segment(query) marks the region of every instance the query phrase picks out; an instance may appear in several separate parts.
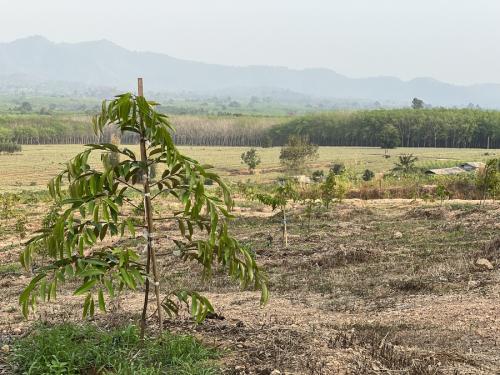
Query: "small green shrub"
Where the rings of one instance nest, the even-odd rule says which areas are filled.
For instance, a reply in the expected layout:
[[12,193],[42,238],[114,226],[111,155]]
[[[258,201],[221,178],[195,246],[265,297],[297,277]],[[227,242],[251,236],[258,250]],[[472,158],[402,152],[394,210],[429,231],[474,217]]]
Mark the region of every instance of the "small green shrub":
[[476,186],[477,190],[481,192],[481,198],[484,202],[489,194],[492,199],[496,199],[496,197],[500,191],[500,159],[492,159],[487,161],[486,166],[477,172],[476,177]]
[[450,197],[450,193],[442,183],[441,183],[437,185],[435,192],[436,197],[438,197],[442,205],[444,200]]
[[418,160],[418,158],[414,156],[414,155],[410,153],[411,154],[401,154],[398,158],[398,162],[396,162],[393,169],[391,169],[395,172],[398,172],[403,174],[407,174],[416,172],[417,170],[415,164]]
[[326,209],[329,209],[330,204],[337,198],[337,202],[341,202],[345,197],[347,190],[345,178],[332,172],[330,172],[320,187],[320,197]]
[[26,228],[27,222],[27,218],[25,215],[21,215],[16,218],[15,226],[15,230],[20,239],[24,239],[26,237],[27,233],[27,226]]
[[255,168],[261,163],[261,160],[255,148],[251,148],[251,149],[241,154],[242,163],[246,164],[247,165],[250,172],[250,173],[254,173]]
[[298,197],[298,193],[294,181],[287,179],[279,179],[277,184],[270,194],[249,192],[251,199],[255,199],[266,205],[271,207],[273,211],[277,208],[281,209],[282,221],[283,245],[288,248],[287,214],[287,205],[289,201],[295,201]]
[[331,167],[329,171],[335,175],[339,175],[343,174],[346,170],[344,163],[334,163]]
[[216,367],[210,362],[218,357],[216,350],[203,346],[195,338],[188,336],[179,336],[166,332],[156,339],[147,340],[141,343],[138,328],[132,325],[107,331],[90,324],[81,325],[67,324],[52,326],[40,326],[27,336],[20,339],[13,345],[13,351],[9,358],[9,363],[17,368],[19,373],[40,374],[99,374],[103,373],[147,375],[160,374],[189,374],[208,375],[218,373]]
[[320,186],[315,184],[307,187],[308,188],[303,189],[299,192],[298,196],[300,200],[305,206],[304,213],[306,217],[307,221],[307,231],[309,235],[310,233],[311,225],[311,221],[312,215],[317,208],[321,206],[321,193]]
[[322,170],[317,170],[312,173],[312,180],[315,182],[321,182],[324,178],[324,171]]
[[365,181],[371,181],[374,177],[375,176],[374,172],[368,169],[367,169],[363,172],[362,179]]

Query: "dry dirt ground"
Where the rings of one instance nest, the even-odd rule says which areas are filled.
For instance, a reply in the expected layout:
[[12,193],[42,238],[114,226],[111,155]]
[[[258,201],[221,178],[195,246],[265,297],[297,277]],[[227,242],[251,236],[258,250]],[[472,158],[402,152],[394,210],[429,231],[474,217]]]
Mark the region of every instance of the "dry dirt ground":
[[[183,284],[197,288],[210,298],[218,314],[201,325],[194,325],[185,314],[165,323],[171,331],[194,334],[208,345],[219,347],[223,353],[221,367],[224,374],[500,374],[500,205],[494,202],[480,207],[477,202],[447,202],[443,204],[402,200],[359,201],[351,200],[332,206],[328,211],[318,208],[312,213],[310,223],[303,207],[293,206],[290,216],[290,245],[286,250],[281,243],[279,218],[265,208],[242,201],[236,211],[237,217],[232,226],[239,239],[254,249],[259,263],[269,275],[271,298],[267,307],[259,307],[257,293],[240,290],[218,270],[208,286],[201,284],[196,267],[190,265],[177,266],[171,252],[172,245],[159,238],[162,284],[171,289]],[[15,265],[20,250],[19,225],[15,214],[0,220],[0,287],[2,302],[0,309],[0,343],[26,333],[36,321],[78,321],[81,311],[82,299],[71,296],[71,284],[61,291],[56,303],[40,305],[37,314],[23,321],[16,300],[31,276]],[[127,293],[119,297],[108,314],[95,316],[96,324],[114,325],[137,321],[142,303],[140,294]],[[39,225],[46,202],[18,202],[17,210],[28,213],[25,231],[29,233]],[[494,269],[486,269],[475,264],[478,258],[487,258]],[[165,223],[158,231],[171,235],[175,228]]]

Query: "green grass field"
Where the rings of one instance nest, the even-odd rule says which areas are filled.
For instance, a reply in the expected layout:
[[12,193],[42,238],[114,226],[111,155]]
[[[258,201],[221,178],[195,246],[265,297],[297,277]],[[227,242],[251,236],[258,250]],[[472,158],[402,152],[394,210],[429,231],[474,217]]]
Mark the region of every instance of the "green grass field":
[[[422,167],[441,166],[451,166],[463,161],[483,161],[489,158],[500,155],[500,150],[428,148],[400,148],[390,151],[391,158],[383,158],[384,150],[377,148],[349,147],[320,147],[319,152],[319,159],[312,163],[311,169],[327,169],[331,163],[343,162],[347,167],[361,173],[365,169],[370,169],[377,173],[389,170],[397,160],[397,156],[404,153],[412,153],[419,158],[418,165]],[[40,190],[45,189],[47,181],[61,170],[65,161],[84,149],[83,145],[41,145],[39,146],[24,146],[21,153],[10,155],[0,153],[0,164],[2,171],[2,176],[0,180],[0,191]],[[203,163],[212,164],[223,177],[233,181],[244,180],[269,181],[281,174],[279,162],[280,147],[257,149],[262,161],[255,175],[249,175],[240,158],[241,153],[249,149],[248,147],[186,147],[180,147],[181,151]],[[92,161],[99,162],[97,153]],[[128,146],[135,151],[139,151],[134,147]]]

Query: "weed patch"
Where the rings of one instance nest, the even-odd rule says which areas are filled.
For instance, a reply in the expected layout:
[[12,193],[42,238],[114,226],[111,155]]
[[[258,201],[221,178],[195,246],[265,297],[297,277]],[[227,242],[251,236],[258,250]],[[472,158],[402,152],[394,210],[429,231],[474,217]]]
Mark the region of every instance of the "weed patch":
[[21,274],[21,268],[20,264],[16,263],[10,263],[6,264],[0,264],[0,276],[11,274],[15,274],[16,275]]
[[15,342],[12,355],[8,359],[18,373],[41,374],[100,374],[104,373],[123,374],[193,374],[206,375],[218,373],[216,368],[209,362],[219,356],[214,349],[206,348],[193,338],[188,336],[175,336],[167,332],[163,333],[160,337],[147,339],[141,344],[138,328],[132,325],[107,331],[90,324],[80,325],[66,324],[51,326],[40,326],[36,328],[27,336],[22,338]]

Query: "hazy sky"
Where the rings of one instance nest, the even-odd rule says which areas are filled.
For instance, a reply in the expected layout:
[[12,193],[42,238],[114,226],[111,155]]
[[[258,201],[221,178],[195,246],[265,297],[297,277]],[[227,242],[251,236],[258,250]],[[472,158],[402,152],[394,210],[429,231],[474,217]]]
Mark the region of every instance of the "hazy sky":
[[454,83],[500,82],[500,0],[198,0],[0,0],[0,41],[4,42],[35,34],[42,35],[54,41],[74,42],[101,39],[108,39],[129,49],[160,52],[181,58],[232,65],[277,65],[295,68],[326,67],[352,77],[392,75],[406,79],[427,76]]

